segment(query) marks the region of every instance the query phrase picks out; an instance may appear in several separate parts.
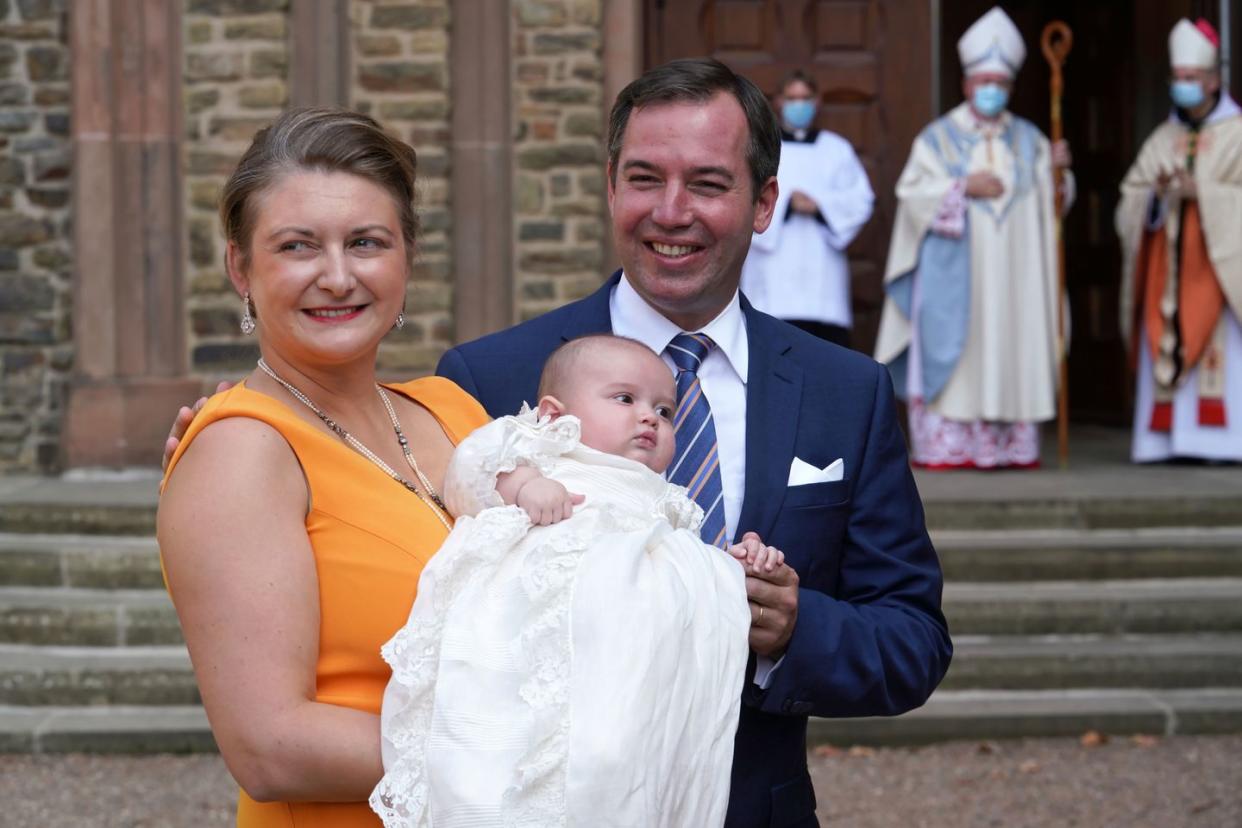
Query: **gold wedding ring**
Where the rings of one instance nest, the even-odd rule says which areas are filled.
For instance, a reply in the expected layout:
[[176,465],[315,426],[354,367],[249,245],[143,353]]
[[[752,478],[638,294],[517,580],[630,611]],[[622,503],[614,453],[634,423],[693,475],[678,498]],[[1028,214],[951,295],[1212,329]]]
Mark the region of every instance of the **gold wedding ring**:
[[756,620],[756,625],[761,625],[765,609],[765,606],[759,606],[758,616]]

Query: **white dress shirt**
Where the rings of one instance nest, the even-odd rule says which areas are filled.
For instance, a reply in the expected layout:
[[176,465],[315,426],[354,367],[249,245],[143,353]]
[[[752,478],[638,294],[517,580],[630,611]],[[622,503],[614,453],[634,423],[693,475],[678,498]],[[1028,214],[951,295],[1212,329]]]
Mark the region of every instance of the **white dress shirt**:
[[[700,329],[685,333],[702,333],[710,337],[717,346],[710,351],[697,372],[703,392],[711,408],[717,438],[727,539],[733,539],[738,524],[744,492],[745,470],[746,387],[748,367],[748,343],[745,320],[736,291],[731,301],[717,317]],[[675,376],[677,368],[665,350],[671,340],[684,331],[650,306],[634,289],[623,274],[610,299],[612,333],[640,341],[660,354]]]
[[[745,464],[746,390],[749,356],[746,323],[737,292],[717,317],[697,331],[684,331],[649,305],[632,287],[624,273],[609,299],[612,333],[640,341],[660,354],[675,376],[677,367],[665,350],[674,337],[682,333],[702,333],[710,337],[717,346],[710,351],[697,372],[703,393],[711,407],[718,445],[727,538],[733,539],[737,528],[745,489]],[[782,661],[758,655],[753,682],[765,690],[770,683],[772,674]]]

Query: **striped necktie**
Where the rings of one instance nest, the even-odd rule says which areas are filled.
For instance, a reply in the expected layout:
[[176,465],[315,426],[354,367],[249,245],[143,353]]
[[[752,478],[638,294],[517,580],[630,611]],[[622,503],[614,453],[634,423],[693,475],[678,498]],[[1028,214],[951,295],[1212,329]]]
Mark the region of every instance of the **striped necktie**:
[[677,406],[674,420],[676,451],[667,476],[669,481],[686,487],[691,498],[701,506],[705,515],[699,534],[704,541],[715,546],[724,546],[726,528],[724,514],[722,481],[719,464],[717,438],[710,406],[703,392],[697,373],[703,361],[715,343],[704,334],[682,334],[673,338],[666,350],[677,368]]

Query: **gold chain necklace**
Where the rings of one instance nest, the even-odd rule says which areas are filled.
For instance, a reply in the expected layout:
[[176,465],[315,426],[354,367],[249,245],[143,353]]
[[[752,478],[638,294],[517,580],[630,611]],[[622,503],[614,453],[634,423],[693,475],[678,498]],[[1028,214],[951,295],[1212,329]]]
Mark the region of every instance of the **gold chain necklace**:
[[448,510],[439,494],[417,464],[394,408],[386,393],[379,384],[375,385],[376,391],[387,411],[399,444],[408,463],[423,486],[426,494],[414,483],[403,477],[359,440],[341,426],[316,405],[301,391],[276,373],[261,357],[257,364],[260,369],[281,385],[294,397],[313,411],[329,429],[338,435],[351,447],[413,493],[428,506],[447,530],[451,531],[452,526],[445,516]]

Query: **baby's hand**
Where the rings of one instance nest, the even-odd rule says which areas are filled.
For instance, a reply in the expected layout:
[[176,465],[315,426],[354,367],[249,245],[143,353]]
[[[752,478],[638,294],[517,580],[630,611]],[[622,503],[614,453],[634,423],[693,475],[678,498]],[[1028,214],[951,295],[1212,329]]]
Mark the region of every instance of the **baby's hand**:
[[585,496],[572,494],[559,482],[539,476],[526,481],[517,492],[516,505],[526,511],[534,525],[544,526],[554,524],[568,518],[572,515],[573,506],[583,502]]
[[752,532],[745,535],[742,541],[730,547],[728,551],[752,573],[762,572],[769,573],[773,572],[784,564],[784,554],[779,549],[763,544],[759,537]]

